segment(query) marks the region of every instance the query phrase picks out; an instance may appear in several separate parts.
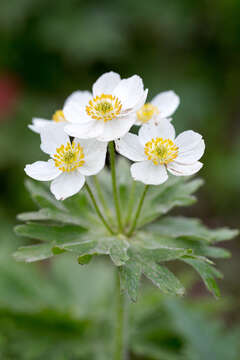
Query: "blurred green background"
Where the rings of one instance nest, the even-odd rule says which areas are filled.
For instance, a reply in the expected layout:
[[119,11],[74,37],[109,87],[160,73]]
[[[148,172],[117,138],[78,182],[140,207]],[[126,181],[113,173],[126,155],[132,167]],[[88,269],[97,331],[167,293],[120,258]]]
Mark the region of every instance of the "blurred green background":
[[[11,231],[17,213],[33,209],[33,205],[24,187],[24,165],[45,157],[40,152],[38,135],[32,133],[27,127],[33,117],[51,118],[56,109],[61,108],[65,98],[76,89],[90,89],[91,84],[104,72],[111,70],[118,72],[125,78],[137,72],[144,80],[145,87],[149,89],[149,100],[159,92],[171,89],[181,96],[181,104],[174,117],[173,122],[178,132],[187,129],[192,129],[201,133],[205,139],[207,147],[203,160],[204,166],[200,173],[206,184],[199,193],[199,202],[188,210],[180,211],[192,216],[198,216],[211,226],[225,226],[239,227],[240,200],[240,109],[239,81],[240,77],[240,0],[197,1],[187,0],[150,0],[146,1],[128,0],[115,1],[45,0],[0,0],[0,203],[2,259],[14,270],[14,266],[9,252],[23,241],[15,238]],[[224,315],[229,331],[240,322],[240,287],[237,275],[240,270],[240,248],[236,239],[233,244],[226,244],[233,253],[232,259],[218,264],[225,274],[225,279],[220,283],[224,297],[230,298],[232,306]],[[4,296],[10,296],[12,290],[7,280],[12,277],[3,272],[5,287],[0,292],[0,306],[6,307]],[[2,359],[43,359],[36,355],[20,356],[20,349],[15,352],[4,353]],[[206,294],[198,283],[191,295],[197,298]],[[39,265],[27,265],[25,272],[38,271]],[[9,335],[0,335],[0,350],[4,339],[10,339]],[[145,359],[164,359],[164,355],[153,355]],[[59,354],[55,359],[76,359]],[[27,304],[28,291],[23,296]],[[208,360],[207,354],[198,359]],[[83,359],[90,359],[90,355],[83,355]],[[10,346],[17,340],[9,340]]]

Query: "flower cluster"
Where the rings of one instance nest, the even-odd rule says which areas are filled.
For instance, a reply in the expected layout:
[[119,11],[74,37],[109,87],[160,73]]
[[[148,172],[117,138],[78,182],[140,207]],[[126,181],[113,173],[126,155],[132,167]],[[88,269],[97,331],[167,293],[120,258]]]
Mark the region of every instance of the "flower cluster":
[[[134,162],[131,166],[131,174],[134,180],[140,181],[145,184],[158,185],[164,183],[168,178],[168,172],[176,176],[186,176],[194,174],[201,169],[202,164],[199,160],[204,152],[205,146],[201,135],[190,130],[182,133],[176,137],[175,130],[170,118],[177,108],[180,102],[179,97],[172,91],[163,92],[154,97],[151,102],[145,104],[148,90],[144,90],[143,80],[138,76],[134,75],[126,79],[121,79],[118,73],[108,72],[99,77],[92,87],[92,94],[88,91],[76,91],[66,99],[62,110],[57,110],[53,115],[51,120],[35,118],[29,128],[40,135],[42,151],[50,156],[49,161],[38,161],[25,167],[25,172],[34,179],[42,181],[51,181],[50,190],[59,201],[78,193],[85,183],[85,176],[95,175],[104,168],[108,142],[115,141],[116,150],[121,154]],[[129,132],[134,125],[139,126],[138,135]]]

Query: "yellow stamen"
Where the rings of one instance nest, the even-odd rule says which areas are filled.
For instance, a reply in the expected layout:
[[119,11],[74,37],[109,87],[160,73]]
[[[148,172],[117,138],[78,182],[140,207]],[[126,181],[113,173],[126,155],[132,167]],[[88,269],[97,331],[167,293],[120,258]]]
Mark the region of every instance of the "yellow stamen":
[[146,103],[141,107],[139,111],[137,111],[137,117],[139,121],[143,123],[147,123],[150,120],[155,116],[159,114],[159,112],[158,108],[150,103]]
[[62,145],[58,148],[56,149],[56,153],[54,156],[55,166],[60,170],[64,172],[66,171],[69,172],[73,171],[80,167],[85,163],[84,158],[83,148],[81,147],[79,143],[72,143],[72,145],[69,141],[66,146]]
[[105,122],[109,121],[115,118],[120,114],[122,107],[121,101],[116,97],[112,95],[102,94],[101,96],[97,96],[91,100],[89,102],[87,106],[86,107],[86,111],[88,115],[97,120],[102,120]]
[[53,114],[52,119],[52,120],[58,123],[59,122],[65,122],[66,120],[64,114],[62,110],[58,110]]
[[155,165],[161,164],[161,165],[165,164],[165,165],[173,161],[178,155],[178,148],[174,143],[173,141],[169,139],[165,139],[157,137],[158,138],[153,139],[145,144],[145,148],[144,151],[148,158],[148,160],[152,160]]

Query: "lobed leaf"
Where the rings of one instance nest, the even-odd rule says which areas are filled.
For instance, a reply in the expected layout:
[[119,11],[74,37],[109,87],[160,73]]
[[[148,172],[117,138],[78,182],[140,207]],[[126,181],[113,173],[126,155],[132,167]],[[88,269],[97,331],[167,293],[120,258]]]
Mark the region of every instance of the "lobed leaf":
[[137,262],[130,258],[125,264],[125,265],[120,267],[120,276],[121,290],[125,292],[126,291],[128,295],[133,302],[137,302],[137,297],[138,291],[141,275],[141,265]]
[[238,230],[231,230],[226,228],[214,230],[206,228],[199,219],[191,218],[179,217],[171,217],[169,216],[159,220],[157,223],[151,224],[145,227],[145,229],[153,233],[160,234],[161,236],[178,237],[188,237],[192,239],[205,240],[209,242],[214,242],[226,240],[230,240],[238,234]]
[[216,283],[215,278],[222,278],[222,274],[212,266],[206,262],[198,259],[188,258],[184,258],[184,262],[185,262],[193,267],[199,274],[200,275],[209,291],[213,293],[216,297],[220,297],[220,291]]
[[15,229],[16,234],[22,236],[48,242],[55,242],[61,244],[68,242],[76,241],[80,241],[82,239],[82,235],[87,231],[83,227],[79,226],[72,225],[52,226],[47,226],[35,223],[30,223],[16,226]]
[[137,255],[134,255],[134,259],[140,264],[143,272],[145,276],[153,282],[153,284],[157,286],[163,293],[167,294],[180,295],[184,295],[184,289],[180,282],[171,271],[164,266],[158,264],[143,255],[138,253]]
[[41,244],[39,245],[35,245],[24,247],[20,247],[13,255],[13,256],[17,261],[32,262],[42,260],[49,258],[53,256],[52,249],[52,244]]
[[122,236],[115,236],[117,237],[112,237],[110,241],[111,241],[110,252],[110,256],[112,260],[116,266],[120,266],[126,263],[126,262],[129,258],[128,253],[127,255],[127,250],[129,246],[129,244],[126,239]]
[[53,195],[42,185],[32,180],[27,180],[25,181],[25,185],[31,196],[33,200],[37,203],[39,207],[43,208],[47,207],[48,208],[63,210],[65,209],[63,203],[59,201],[57,201]]
[[166,213],[176,206],[184,206],[193,204],[197,199],[192,195],[203,183],[202,179],[198,179],[187,181],[184,179],[170,177],[169,180],[160,187],[152,187],[154,188],[150,193],[145,202],[142,210],[138,224],[138,228],[146,224],[155,220],[160,216]]
[[88,227],[89,226],[88,222],[81,217],[75,216],[71,214],[68,212],[56,210],[48,208],[44,208],[36,212],[31,212],[23,213],[18,215],[17,218],[22,221],[52,221],[67,224],[80,225],[84,227]]

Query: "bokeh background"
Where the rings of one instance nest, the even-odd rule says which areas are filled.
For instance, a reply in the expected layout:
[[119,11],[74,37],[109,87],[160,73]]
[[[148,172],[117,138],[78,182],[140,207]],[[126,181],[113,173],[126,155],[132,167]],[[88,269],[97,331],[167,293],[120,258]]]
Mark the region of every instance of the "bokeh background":
[[[10,258],[10,252],[22,243],[22,239],[16,239],[11,229],[16,222],[16,213],[34,209],[24,186],[24,165],[44,157],[40,152],[38,135],[32,133],[27,127],[33,116],[50,119],[55,110],[61,108],[65,98],[73,91],[88,89],[99,75],[110,70],[119,72],[123,78],[136,73],[144,78],[145,87],[149,88],[149,100],[158,92],[171,89],[181,96],[181,104],[174,117],[173,122],[178,132],[187,129],[192,129],[201,133],[205,139],[207,147],[203,160],[204,166],[199,175],[205,179],[205,186],[198,192],[199,202],[191,208],[181,212],[200,217],[209,226],[222,226],[239,227],[240,201],[240,94],[239,90],[240,72],[240,2],[236,0],[201,1],[183,0],[150,0],[146,1],[128,0],[115,1],[45,0],[0,0],[0,189],[1,261],[0,304],[3,308],[23,302],[28,310],[31,292],[24,290],[24,274],[21,285],[13,273],[15,266]],[[240,248],[237,240],[226,245],[233,253],[233,259],[220,261],[218,265],[226,275],[220,286],[228,305],[217,316],[225,321],[228,331],[239,324],[240,283],[238,275],[240,271]],[[7,349],[3,359],[43,359],[35,355],[20,355],[21,351],[12,350],[11,330],[6,334],[0,330],[0,348]],[[189,296],[201,302],[206,295],[200,284],[195,285]],[[38,265],[29,265],[22,270],[27,274],[37,271]],[[55,359],[75,359],[60,354]],[[146,357],[146,359],[164,359],[164,357]],[[199,359],[208,360],[207,354]]]

